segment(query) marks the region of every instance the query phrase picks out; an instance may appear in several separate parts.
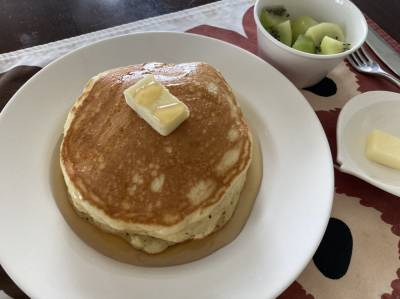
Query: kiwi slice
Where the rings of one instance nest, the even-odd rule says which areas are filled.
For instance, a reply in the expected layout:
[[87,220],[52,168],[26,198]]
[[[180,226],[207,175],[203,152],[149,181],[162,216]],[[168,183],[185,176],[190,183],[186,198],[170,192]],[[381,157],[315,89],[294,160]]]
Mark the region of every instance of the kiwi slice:
[[322,39],[320,47],[320,54],[335,54],[340,53],[349,49],[350,44],[344,43],[328,36],[326,36]]
[[303,52],[312,53],[312,54],[316,53],[316,48],[314,43],[312,39],[302,34],[300,34],[297,38],[292,47],[295,49]]
[[261,13],[260,18],[261,23],[266,30],[271,31],[272,27],[273,27],[289,19],[288,18],[286,15],[282,14],[275,14],[273,10],[263,9]]
[[273,26],[272,31],[273,32],[271,32],[273,36],[283,43],[289,46],[293,45],[292,44],[292,35],[291,24],[290,20],[287,20],[277,25]]
[[297,40],[297,39],[300,34],[304,34],[307,30],[309,28],[313,26],[318,24],[318,22],[309,16],[301,16],[297,18],[292,22],[292,26],[293,40]]
[[334,23],[327,23],[323,22],[325,23],[320,23],[309,28],[306,30],[305,35],[313,40],[316,46],[320,46],[322,39],[326,36],[330,37],[339,41],[344,41],[344,34],[340,26]]

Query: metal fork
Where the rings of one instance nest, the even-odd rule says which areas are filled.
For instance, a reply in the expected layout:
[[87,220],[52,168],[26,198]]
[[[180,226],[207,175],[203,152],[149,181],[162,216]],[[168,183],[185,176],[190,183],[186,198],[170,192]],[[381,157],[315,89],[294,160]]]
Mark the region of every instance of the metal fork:
[[384,77],[392,82],[400,88],[400,80],[383,70],[377,62],[371,59],[371,58],[364,49],[362,46],[358,50],[348,56],[347,59],[354,68],[360,72],[378,76]]

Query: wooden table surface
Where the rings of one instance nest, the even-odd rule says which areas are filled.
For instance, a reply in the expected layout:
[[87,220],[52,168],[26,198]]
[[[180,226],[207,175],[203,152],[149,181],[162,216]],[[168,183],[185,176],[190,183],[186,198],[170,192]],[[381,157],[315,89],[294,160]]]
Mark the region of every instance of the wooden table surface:
[[[42,0],[38,1],[28,0],[0,0],[0,53],[8,52],[86,33],[158,15],[172,12],[212,2],[214,0],[145,0],[121,0],[117,1],[95,0]],[[396,40],[400,41],[400,0],[354,0],[361,10],[369,16]]]
[[[212,2],[214,0],[193,0],[189,1],[177,0],[121,0],[117,1],[95,0],[42,0],[38,1],[28,0],[0,0],[0,53],[3,53],[46,43],[134,21],[197,6]],[[396,40],[400,42],[400,0],[354,0],[361,10],[371,18]],[[27,298],[10,279],[0,266],[0,290],[4,290],[14,298]]]

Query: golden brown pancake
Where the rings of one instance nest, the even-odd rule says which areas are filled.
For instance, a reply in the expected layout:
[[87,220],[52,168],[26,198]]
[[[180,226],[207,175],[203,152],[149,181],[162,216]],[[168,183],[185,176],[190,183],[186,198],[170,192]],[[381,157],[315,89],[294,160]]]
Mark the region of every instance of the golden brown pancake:
[[[149,63],[119,68],[102,73],[91,79],[69,114],[65,127],[60,157],[61,165],[72,203],[79,213],[88,217],[103,229],[124,236],[135,247],[150,253],[160,252],[170,245],[194,238],[203,238],[225,223],[233,213],[251,160],[252,139],[247,125],[230,87],[219,72],[206,63],[163,64],[159,63]],[[168,136],[162,136],[155,131],[126,104],[122,91],[150,73],[190,108],[190,117]]]

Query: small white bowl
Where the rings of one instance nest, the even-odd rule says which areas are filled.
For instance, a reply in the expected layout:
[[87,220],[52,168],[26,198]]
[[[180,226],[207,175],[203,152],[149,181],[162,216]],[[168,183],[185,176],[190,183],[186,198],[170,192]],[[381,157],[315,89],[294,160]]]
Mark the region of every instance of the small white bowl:
[[[317,83],[321,80],[337,65],[348,55],[360,47],[364,42],[367,36],[368,28],[365,18],[358,8],[350,0],[257,0],[254,7],[254,16],[257,28],[258,48],[260,56],[269,62],[278,69],[294,83],[299,88],[307,87]],[[283,5],[287,10],[290,15],[290,19],[294,19],[299,16],[306,15],[311,16],[319,22],[334,22],[341,26],[345,34],[345,42],[351,43],[351,48],[344,52],[338,54],[326,55],[312,54],[299,51],[288,46],[275,39],[262,25],[259,18],[263,8],[278,5]]]
[[342,109],[338,119],[337,128],[337,160],[340,165],[340,171],[356,176],[379,188],[400,197],[400,171],[383,166],[367,159],[365,155],[365,147],[368,134],[374,129],[378,129],[400,137],[400,94],[386,91],[373,91],[358,95],[351,99]]

